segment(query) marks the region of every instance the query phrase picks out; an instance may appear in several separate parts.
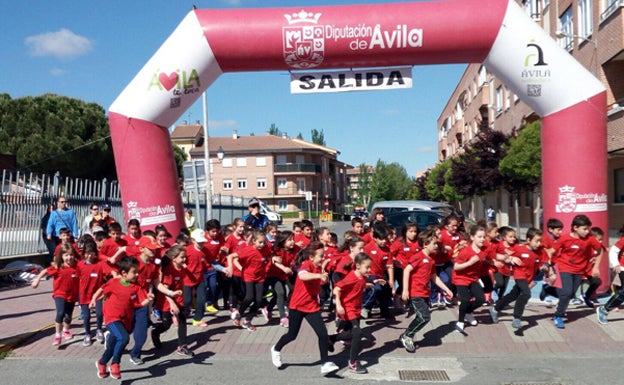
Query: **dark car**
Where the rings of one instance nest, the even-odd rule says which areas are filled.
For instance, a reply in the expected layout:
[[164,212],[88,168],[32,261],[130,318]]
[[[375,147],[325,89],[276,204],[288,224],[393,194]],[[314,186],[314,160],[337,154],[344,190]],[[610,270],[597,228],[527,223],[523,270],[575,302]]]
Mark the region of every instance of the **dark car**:
[[365,221],[366,220],[368,219],[369,214],[367,211],[363,210],[355,210],[353,214],[351,215],[351,219],[358,218],[360,218]]
[[386,223],[400,232],[403,224],[407,221],[411,221],[416,223],[420,232],[430,225],[439,225],[446,216],[443,212],[435,210],[414,210],[412,211],[405,211],[392,213],[386,216],[385,219]]

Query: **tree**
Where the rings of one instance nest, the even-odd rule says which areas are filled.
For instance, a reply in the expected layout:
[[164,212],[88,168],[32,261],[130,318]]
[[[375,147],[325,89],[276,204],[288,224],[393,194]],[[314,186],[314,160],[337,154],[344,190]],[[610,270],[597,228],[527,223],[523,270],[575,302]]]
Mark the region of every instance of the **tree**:
[[386,200],[400,200],[405,198],[414,182],[408,175],[404,167],[397,163],[386,164],[384,161],[378,160],[373,173],[371,181],[371,200],[374,202]]
[[325,143],[323,128],[319,131],[316,129],[312,129],[311,132],[311,139],[312,143],[313,143],[324,146],[326,145],[326,141]]
[[446,201],[452,204],[456,203],[463,199],[464,197],[451,182],[452,178],[452,162],[448,159],[439,163],[430,170],[423,184],[429,199],[436,201]]
[[103,107],[93,103],[87,103],[77,99],[51,94],[13,99],[6,93],[0,96],[0,153],[16,155],[18,169],[25,171],[52,174],[58,171],[65,176],[96,179],[103,178],[115,178],[116,175],[108,124]]
[[417,200],[431,200],[425,186],[428,177],[431,171],[426,171],[424,174],[416,178],[414,184],[410,190],[407,197],[408,199]]
[[277,127],[275,123],[272,123],[268,131],[268,134],[276,136],[281,136],[282,134],[281,130]]
[[180,180],[181,183],[183,179],[183,164],[186,160],[186,154],[182,148],[177,145],[172,143],[174,158],[176,164],[176,168],[178,173],[178,177]]
[[371,187],[372,179],[371,166],[363,163],[358,166],[359,170],[357,185],[357,193],[358,199],[357,203],[362,205],[368,208],[371,201]]
[[303,140],[303,136],[301,132],[300,131],[296,138],[302,140]]

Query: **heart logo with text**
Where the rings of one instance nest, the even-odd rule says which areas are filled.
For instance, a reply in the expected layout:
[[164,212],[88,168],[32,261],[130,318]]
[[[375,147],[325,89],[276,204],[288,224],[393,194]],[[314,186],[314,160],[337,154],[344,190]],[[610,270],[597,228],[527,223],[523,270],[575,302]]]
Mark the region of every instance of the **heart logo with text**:
[[171,90],[177,83],[178,79],[178,75],[175,71],[169,75],[167,75],[167,74],[163,72],[159,74],[159,80],[160,82],[167,91]]

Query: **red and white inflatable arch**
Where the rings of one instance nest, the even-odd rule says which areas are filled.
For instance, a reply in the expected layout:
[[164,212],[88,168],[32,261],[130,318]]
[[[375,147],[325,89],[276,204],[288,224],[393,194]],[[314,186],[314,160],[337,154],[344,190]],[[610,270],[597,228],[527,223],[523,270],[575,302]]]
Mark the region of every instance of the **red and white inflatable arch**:
[[445,63],[482,63],[543,118],[543,174],[544,218],[559,217],[568,227],[575,214],[586,213],[595,225],[607,228],[607,192],[605,90],[602,84],[564,50],[512,0],[463,0],[453,1],[322,7],[191,11],[109,108],[109,120],[126,219],[139,218],[146,229],[162,222],[174,232],[184,224],[177,176],[168,129],[223,72],[372,67]]

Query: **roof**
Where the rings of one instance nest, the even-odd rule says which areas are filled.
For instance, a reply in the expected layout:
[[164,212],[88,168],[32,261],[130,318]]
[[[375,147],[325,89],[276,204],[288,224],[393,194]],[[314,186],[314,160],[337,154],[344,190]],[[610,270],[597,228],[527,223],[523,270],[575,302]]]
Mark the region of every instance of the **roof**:
[[201,125],[197,124],[195,125],[181,125],[175,126],[171,134],[171,139],[193,139],[197,138],[198,134],[203,133],[203,129]]
[[[295,152],[310,151],[323,152],[329,155],[337,156],[340,152],[338,150],[297,139],[293,139],[267,134],[268,135],[248,136],[238,136],[236,135],[224,137],[209,137],[209,150],[211,154],[215,154],[221,147],[226,154],[261,153],[274,152]],[[204,149],[202,145],[191,150],[191,153],[196,155],[203,154]]]

